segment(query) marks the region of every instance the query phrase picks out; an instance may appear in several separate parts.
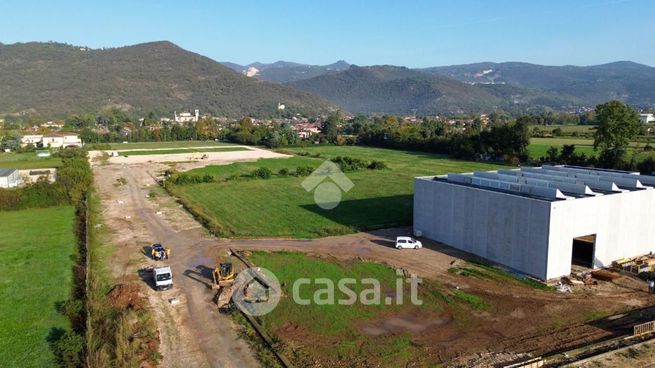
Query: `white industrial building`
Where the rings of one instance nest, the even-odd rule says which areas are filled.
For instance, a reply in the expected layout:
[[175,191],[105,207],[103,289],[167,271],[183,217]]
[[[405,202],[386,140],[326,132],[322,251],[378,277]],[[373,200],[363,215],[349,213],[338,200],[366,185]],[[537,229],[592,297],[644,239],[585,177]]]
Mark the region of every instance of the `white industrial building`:
[[541,167],[514,169],[414,178],[414,233],[482,257],[543,280],[569,275],[573,264],[596,268],[610,265],[615,260],[646,254],[655,250],[655,176],[647,176],[634,172],[596,169],[568,166],[545,166]]
[[13,188],[18,186],[20,181],[19,172],[17,169],[0,168],[0,188]]

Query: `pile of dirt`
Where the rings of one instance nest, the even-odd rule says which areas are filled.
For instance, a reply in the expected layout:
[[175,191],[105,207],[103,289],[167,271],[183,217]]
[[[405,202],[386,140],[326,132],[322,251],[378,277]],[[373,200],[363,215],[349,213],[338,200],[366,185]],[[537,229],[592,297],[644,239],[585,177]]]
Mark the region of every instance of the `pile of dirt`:
[[148,304],[146,297],[141,292],[140,284],[117,284],[108,292],[108,302],[113,307],[121,309],[130,309],[136,311],[144,309]]

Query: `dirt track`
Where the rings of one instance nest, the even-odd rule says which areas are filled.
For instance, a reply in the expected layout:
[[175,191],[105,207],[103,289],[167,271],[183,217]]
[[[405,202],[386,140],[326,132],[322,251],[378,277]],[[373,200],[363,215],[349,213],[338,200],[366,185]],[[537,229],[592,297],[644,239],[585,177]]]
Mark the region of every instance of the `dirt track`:
[[[168,198],[160,198],[156,201],[146,197],[155,181],[151,175],[162,165],[101,165],[93,166],[104,209],[104,220],[110,231],[117,248],[112,260],[114,276],[125,282],[139,282],[138,269],[145,265],[154,263],[143,252],[144,248],[155,242],[160,242],[172,248],[171,260],[165,263],[173,266],[175,287],[171,291],[157,292],[148,287],[148,296],[156,317],[161,336],[162,367],[259,367],[258,363],[251,352],[247,343],[237,337],[237,328],[228,317],[218,313],[212,302],[214,294],[207,286],[207,270],[215,265],[214,259],[208,254],[204,229]],[[127,180],[125,185],[116,184],[119,177]],[[181,303],[174,305],[168,302],[174,297]]]
[[[294,250],[347,259],[357,257],[383,262],[395,267],[402,267],[422,277],[435,279],[444,284],[470,291],[482,296],[494,305],[494,313],[480,312],[475,315],[475,330],[461,332],[453,325],[422,330],[417,339],[429,346],[437,361],[459,360],[463,366],[469,366],[481,352],[498,353],[528,352],[536,354],[574,346],[616,334],[622,327],[609,324],[577,323],[566,325],[568,319],[601,309],[614,313],[654,304],[655,298],[643,292],[641,283],[629,278],[623,280],[617,285],[605,283],[586,291],[572,294],[548,293],[517,286],[501,285],[491,281],[457,276],[447,272],[451,262],[467,255],[434,242],[425,241],[426,248],[416,251],[412,250],[398,251],[391,246],[391,239],[408,232],[408,229],[394,229],[312,240],[259,239],[255,240],[231,240],[213,238],[170,197],[164,195],[147,199],[147,194],[156,186],[154,177],[165,165],[143,164],[131,165],[110,164],[93,166],[106,212],[104,216],[118,250],[113,258],[114,274],[127,281],[139,281],[136,270],[142,265],[151,263],[141,250],[153,242],[161,242],[172,248],[171,264],[174,270],[175,288],[167,293],[149,290],[148,294],[157,316],[162,339],[163,367],[198,366],[243,367],[259,366],[247,344],[236,336],[236,328],[228,318],[217,313],[212,303],[213,293],[206,287],[209,280],[208,269],[214,267],[216,258],[229,248],[273,250]],[[173,307],[168,301],[173,296],[181,302]],[[128,184],[116,185],[117,178],[125,178]]]
[[[205,166],[211,164],[222,164],[242,160],[264,158],[274,158],[287,157],[289,156],[254,147],[234,145],[235,146],[223,146],[195,147],[184,153],[164,154],[158,154],[157,151],[163,151],[168,149],[141,149],[138,151],[152,151],[152,154],[146,155],[122,156],[108,157],[108,162],[114,164],[128,164],[132,165],[136,164],[182,162],[191,167]],[[231,147],[239,147],[245,149],[242,151],[234,151],[218,152],[202,151],[203,148],[228,148]],[[126,150],[109,150],[107,151],[89,151],[89,156],[93,163],[96,158],[103,156],[103,152],[122,152]],[[203,160],[201,156],[207,156]]]

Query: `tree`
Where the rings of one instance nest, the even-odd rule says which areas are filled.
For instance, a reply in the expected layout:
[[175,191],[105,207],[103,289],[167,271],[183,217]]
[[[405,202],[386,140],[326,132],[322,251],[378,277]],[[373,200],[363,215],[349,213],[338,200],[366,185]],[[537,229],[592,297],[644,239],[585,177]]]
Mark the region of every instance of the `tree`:
[[336,111],[329,116],[327,120],[322,123],[321,128],[321,134],[330,142],[334,142],[338,134],[338,129],[343,123],[343,119],[340,111]]
[[14,151],[19,149],[20,148],[21,140],[20,134],[16,132],[12,132],[3,137],[0,137],[0,149],[4,151],[6,149],[8,149]]
[[594,150],[600,149],[599,162],[602,167],[615,168],[619,166],[625,154],[625,151],[631,139],[639,133],[641,125],[638,114],[635,110],[619,101],[614,100],[596,106],[595,111],[596,119],[598,124],[594,137]]

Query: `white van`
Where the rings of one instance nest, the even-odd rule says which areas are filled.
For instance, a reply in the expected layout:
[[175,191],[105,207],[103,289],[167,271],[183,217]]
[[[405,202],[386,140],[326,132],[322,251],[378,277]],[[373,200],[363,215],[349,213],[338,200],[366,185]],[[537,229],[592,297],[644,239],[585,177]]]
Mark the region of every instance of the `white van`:
[[155,268],[153,274],[155,285],[158,290],[163,290],[171,288],[173,285],[172,275],[172,271],[170,266],[163,267],[159,267]]
[[422,244],[421,242],[410,237],[404,236],[400,236],[396,238],[396,243],[395,247],[398,249],[410,248],[417,249],[422,248]]

